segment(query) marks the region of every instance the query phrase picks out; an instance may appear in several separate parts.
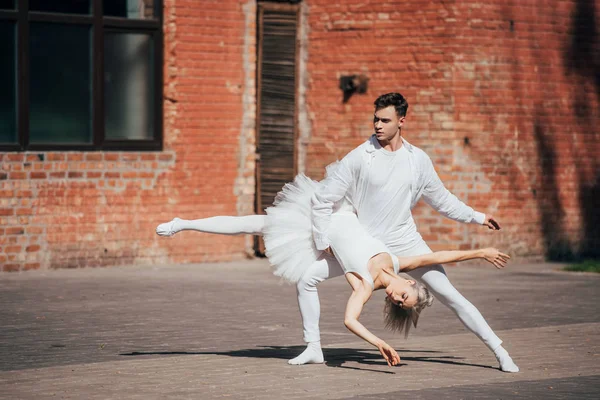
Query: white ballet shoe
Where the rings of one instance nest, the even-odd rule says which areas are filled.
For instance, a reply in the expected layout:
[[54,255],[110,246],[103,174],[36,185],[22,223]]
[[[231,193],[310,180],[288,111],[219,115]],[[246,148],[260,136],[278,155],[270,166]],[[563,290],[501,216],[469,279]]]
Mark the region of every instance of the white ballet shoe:
[[288,364],[293,365],[315,364],[319,364],[324,362],[324,357],[321,349],[320,342],[312,342],[307,344],[307,348],[298,356],[292,359],[288,360]]
[[499,369],[504,372],[513,373],[520,372],[519,368],[514,362],[506,350],[500,345],[494,352],[497,360],[499,363]]
[[162,224],[158,225],[156,229],[156,233],[161,236],[168,236],[166,237],[172,236],[178,232],[179,232],[179,229],[177,229],[176,224],[182,219],[178,218],[174,218],[173,220]]

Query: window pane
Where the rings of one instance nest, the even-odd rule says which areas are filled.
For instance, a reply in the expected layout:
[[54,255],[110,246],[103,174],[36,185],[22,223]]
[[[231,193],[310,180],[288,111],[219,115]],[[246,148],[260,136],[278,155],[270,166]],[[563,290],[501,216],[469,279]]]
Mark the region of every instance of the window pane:
[[91,39],[90,27],[84,26],[41,23],[30,23],[30,143],[69,143],[78,144],[91,142],[91,98],[90,47]]
[[29,10],[32,11],[53,12],[58,13],[81,14],[90,14],[90,0],[60,0],[56,1],[42,0],[29,0]]
[[16,115],[16,70],[15,33],[15,24],[10,22],[0,21],[0,53],[0,88],[4,88],[0,92],[0,143],[17,143]]
[[153,48],[153,40],[151,36],[146,34],[114,33],[106,32],[105,36],[104,79],[105,137],[112,140],[127,139],[152,139],[154,130],[154,89]]
[[103,0],[104,15],[137,19],[151,19],[156,17],[154,14],[154,0]]
[[0,9],[12,9],[16,8],[14,6],[15,3],[14,0],[0,0]]

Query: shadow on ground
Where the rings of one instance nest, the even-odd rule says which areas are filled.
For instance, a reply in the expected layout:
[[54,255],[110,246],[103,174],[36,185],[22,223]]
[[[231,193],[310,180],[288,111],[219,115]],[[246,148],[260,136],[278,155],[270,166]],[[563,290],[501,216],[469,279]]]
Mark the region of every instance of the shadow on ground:
[[[257,348],[226,351],[148,351],[121,353],[120,356],[141,356],[206,355],[211,355],[246,358],[270,358],[287,360],[295,357],[304,350],[305,346],[258,346]],[[323,351],[327,366],[332,367],[359,370],[367,370],[375,372],[392,374],[394,372],[369,369],[345,365],[349,363],[355,363],[366,366],[387,366],[386,362],[377,351],[349,348],[325,348]],[[437,363],[452,365],[496,369],[489,365],[476,364],[464,362],[462,357],[438,355],[414,356],[405,356],[401,354],[409,353],[439,353],[438,351],[426,350],[409,350],[401,349],[397,351],[401,356],[402,361]],[[402,363],[396,367],[401,367],[408,364]]]

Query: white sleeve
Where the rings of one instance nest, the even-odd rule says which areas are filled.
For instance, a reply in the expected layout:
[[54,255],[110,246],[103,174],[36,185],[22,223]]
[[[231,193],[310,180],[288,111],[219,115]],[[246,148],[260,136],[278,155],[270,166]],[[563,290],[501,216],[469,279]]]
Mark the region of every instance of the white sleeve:
[[446,217],[459,222],[482,224],[485,222],[485,214],[479,212],[468,206],[445,188],[434,168],[431,160],[426,154],[422,161],[423,175],[425,183],[422,195],[426,203],[428,204],[438,212]]
[[352,162],[349,154],[342,161],[335,163],[327,168],[327,177],[321,182],[320,187],[316,190],[311,199],[312,211],[311,219],[312,223],[313,238],[315,245],[318,250],[325,250],[330,246],[328,234],[334,204],[344,198],[350,188],[353,178],[351,166]]

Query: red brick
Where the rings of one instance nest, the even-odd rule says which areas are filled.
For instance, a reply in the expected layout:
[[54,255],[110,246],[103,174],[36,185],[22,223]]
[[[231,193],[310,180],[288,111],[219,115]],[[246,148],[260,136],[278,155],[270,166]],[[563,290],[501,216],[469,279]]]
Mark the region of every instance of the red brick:
[[156,154],[147,154],[145,153],[140,155],[140,160],[145,161],[155,161],[156,159]]
[[132,179],[137,177],[137,172],[131,171],[127,171],[129,172],[123,172],[121,175],[122,178],[125,179]]
[[5,229],[5,234],[8,235],[20,235],[24,233],[24,229],[21,227],[10,227]]
[[38,252],[40,250],[40,246],[38,245],[30,245],[26,247],[26,252]]
[[130,162],[133,161],[137,161],[139,158],[138,154],[132,153],[126,153],[121,156],[121,160],[124,161]]
[[30,172],[30,179],[46,179],[47,177],[46,173],[44,172],[37,172],[33,171],[35,172]]
[[33,270],[40,269],[41,264],[39,263],[26,263],[24,266],[24,270]]
[[15,162],[23,162],[24,160],[24,155],[22,154],[7,154],[5,158],[6,161]]
[[67,175],[68,178],[76,179],[77,178],[82,178],[84,177],[84,173],[83,172],[69,171]]
[[6,246],[4,249],[4,253],[8,254],[13,253],[19,253],[22,251],[22,247],[20,246]]
[[103,159],[103,155],[100,153],[86,153],[85,156],[85,160],[88,161],[102,161]]
[[26,233],[29,235],[38,235],[43,233],[44,231],[45,230],[41,227],[33,226],[27,226],[26,229]]
[[86,177],[90,179],[102,178],[102,172],[96,171],[89,171],[86,173]]
[[16,272],[20,271],[20,265],[18,264],[5,264],[2,266],[2,270],[5,272]]
[[47,153],[46,156],[46,160],[49,161],[64,161],[65,159],[65,153]]
[[84,155],[81,153],[67,153],[67,161],[83,161]]
[[9,175],[9,179],[15,180],[19,180],[26,179],[27,177],[27,173],[25,172],[11,172]]

